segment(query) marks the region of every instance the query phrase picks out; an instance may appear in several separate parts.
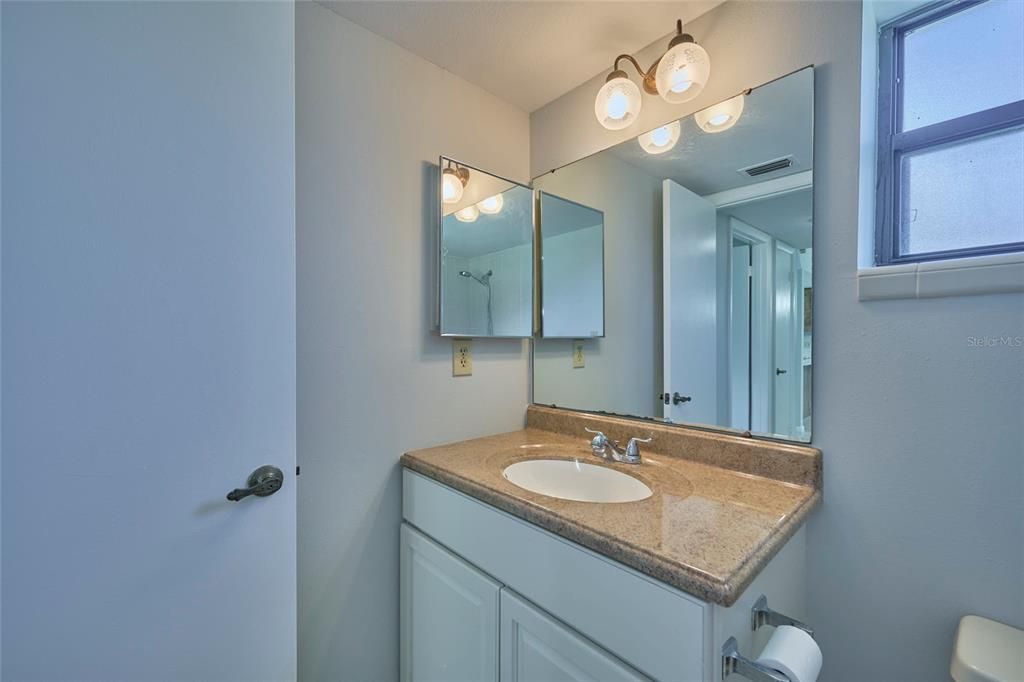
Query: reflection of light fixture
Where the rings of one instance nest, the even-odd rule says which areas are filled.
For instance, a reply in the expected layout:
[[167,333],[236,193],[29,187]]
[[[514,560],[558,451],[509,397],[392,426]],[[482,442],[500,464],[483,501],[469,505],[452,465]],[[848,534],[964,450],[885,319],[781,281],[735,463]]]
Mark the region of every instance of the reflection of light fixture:
[[728,129],[735,125],[744,110],[746,92],[695,113],[694,117],[697,124],[702,130],[708,133],[717,133]]
[[476,221],[480,213],[476,205],[470,205],[454,213],[456,219],[461,222],[470,223]]
[[677,35],[672,38],[665,54],[645,71],[640,66],[636,59],[628,54],[619,55],[613,62],[613,70],[598,93],[595,102],[595,114],[601,125],[610,130],[618,130],[629,126],[638,116],[642,106],[640,90],[619,67],[619,61],[624,60],[630,61],[641,77],[644,91],[650,94],[657,94],[670,103],[680,103],[694,99],[700,94],[708,80],[710,72],[710,62],[707,52],[695,42],[692,35],[682,33],[682,20],[676,25]]
[[679,121],[674,121],[666,125],[642,134],[638,138],[638,142],[643,150],[648,153],[654,155],[665,153],[673,148],[677,143],[680,137],[681,131],[681,125]]
[[470,173],[468,169],[457,164],[453,168],[450,160],[447,167],[442,170],[442,198],[444,203],[456,203],[461,200],[465,186],[468,184]]
[[481,201],[476,205],[480,213],[491,215],[497,214],[502,210],[503,204],[503,198],[502,194],[496,194]]

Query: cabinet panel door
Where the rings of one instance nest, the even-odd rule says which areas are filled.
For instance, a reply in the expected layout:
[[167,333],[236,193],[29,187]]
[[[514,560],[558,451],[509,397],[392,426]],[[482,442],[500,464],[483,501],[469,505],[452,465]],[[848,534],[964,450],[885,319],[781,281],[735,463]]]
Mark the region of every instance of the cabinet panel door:
[[405,682],[485,682],[497,679],[498,659],[498,618],[500,585],[472,566],[404,523],[401,530],[400,606],[401,630],[401,679]]
[[505,588],[501,592],[500,679],[504,682],[610,682],[624,680],[644,680],[648,679],[616,658],[611,654]]

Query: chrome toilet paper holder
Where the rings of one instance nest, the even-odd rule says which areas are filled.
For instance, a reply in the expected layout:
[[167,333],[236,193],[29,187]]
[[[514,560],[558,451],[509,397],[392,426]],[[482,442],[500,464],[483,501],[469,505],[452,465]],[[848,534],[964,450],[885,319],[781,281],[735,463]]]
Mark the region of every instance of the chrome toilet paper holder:
[[[722,680],[734,673],[754,682],[791,682],[785,674],[767,667],[743,656],[739,653],[737,640],[733,637],[729,637],[722,647]],[[769,608],[766,596],[762,594],[757,600],[751,610],[751,628],[754,632],[764,625],[776,626],[787,625],[801,629],[813,637],[813,630],[804,623]]]
[[755,631],[766,624],[775,627],[782,625],[787,625],[795,627],[804,631],[812,637],[814,636],[813,630],[805,624],[795,619],[780,613],[769,608],[766,596],[762,594],[755,603],[751,611],[751,628]]

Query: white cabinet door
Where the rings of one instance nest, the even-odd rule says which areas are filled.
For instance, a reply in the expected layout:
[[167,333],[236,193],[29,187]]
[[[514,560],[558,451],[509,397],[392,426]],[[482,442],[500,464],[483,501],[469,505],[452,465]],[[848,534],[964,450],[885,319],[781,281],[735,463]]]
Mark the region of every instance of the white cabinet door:
[[498,657],[498,618],[500,585],[472,566],[408,525],[403,523],[401,530],[400,605],[401,631],[401,681],[406,682],[434,681],[441,682],[485,682],[497,679]]
[[501,618],[500,679],[504,682],[534,682],[591,681],[610,682],[622,680],[644,680],[648,679],[576,632],[530,604],[505,588],[501,592]]

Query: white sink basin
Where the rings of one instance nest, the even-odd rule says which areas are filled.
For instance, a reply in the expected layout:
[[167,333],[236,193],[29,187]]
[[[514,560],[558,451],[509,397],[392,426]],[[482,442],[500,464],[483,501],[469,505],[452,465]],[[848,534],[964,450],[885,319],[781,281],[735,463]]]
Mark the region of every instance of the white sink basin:
[[505,468],[503,474],[508,481],[524,489],[552,497],[576,501],[589,502],[618,503],[642,500],[652,496],[652,490],[638,479],[613,469],[572,460],[549,460],[539,459],[515,463]]

